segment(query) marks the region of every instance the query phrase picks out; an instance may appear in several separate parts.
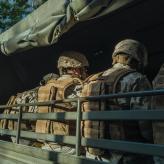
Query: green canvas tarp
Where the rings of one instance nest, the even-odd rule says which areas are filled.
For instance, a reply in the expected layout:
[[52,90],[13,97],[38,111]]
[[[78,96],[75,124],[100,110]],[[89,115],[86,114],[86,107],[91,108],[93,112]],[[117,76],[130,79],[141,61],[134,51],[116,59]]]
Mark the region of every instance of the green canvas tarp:
[[34,47],[38,47],[51,45],[56,43],[60,37],[72,27],[78,23],[84,21],[102,16],[113,12],[127,5],[132,4],[132,2],[136,2],[138,0],[49,0],[41,6],[23,20],[18,23],[5,32],[0,35],[0,46],[2,54],[8,55],[33,48]]

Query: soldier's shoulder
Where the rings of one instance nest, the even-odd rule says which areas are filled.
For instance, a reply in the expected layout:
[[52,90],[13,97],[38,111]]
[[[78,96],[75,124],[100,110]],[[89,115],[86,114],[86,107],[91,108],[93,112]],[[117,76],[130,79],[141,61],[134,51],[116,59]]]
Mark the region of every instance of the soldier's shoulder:
[[147,79],[146,75],[143,74],[139,72],[135,71],[134,72],[130,72],[127,76],[127,77],[131,77],[135,79]]
[[41,81],[40,80],[40,85],[44,85],[50,82],[50,81],[54,81],[58,79],[59,79],[59,75],[54,73],[50,73],[48,74],[47,74],[44,76],[43,77]]
[[86,78],[84,82],[85,83],[93,81],[95,81],[104,73],[102,72],[98,72],[100,73],[93,74]]
[[138,84],[142,83],[146,84],[146,82],[149,86],[150,83],[146,75],[144,75],[136,71],[137,72],[132,72],[128,74],[124,77],[123,78],[122,80],[130,85],[131,84],[132,85],[138,83]]

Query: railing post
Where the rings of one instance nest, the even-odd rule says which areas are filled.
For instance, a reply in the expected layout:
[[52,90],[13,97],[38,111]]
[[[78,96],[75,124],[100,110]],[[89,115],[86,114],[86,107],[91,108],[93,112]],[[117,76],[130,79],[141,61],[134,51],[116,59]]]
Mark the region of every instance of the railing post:
[[18,117],[17,130],[16,139],[16,143],[19,144],[20,134],[21,128],[22,114],[22,106],[20,106]]
[[80,154],[81,139],[81,101],[79,98],[77,101],[77,113],[76,128],[76,156],[79,156]]

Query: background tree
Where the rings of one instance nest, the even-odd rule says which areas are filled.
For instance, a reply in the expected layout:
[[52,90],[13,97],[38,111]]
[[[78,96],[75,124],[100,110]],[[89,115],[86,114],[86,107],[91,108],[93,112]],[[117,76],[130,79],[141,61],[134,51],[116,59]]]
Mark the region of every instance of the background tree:
[[0,0],[0,33],[6,30],[11,27],[11,26],[15,24],[25,17],[31,12],[47,0]]
[[37,8],[38,7],[42,4],[48,0],[31,0],[32,2],[32,4],[33,8]]

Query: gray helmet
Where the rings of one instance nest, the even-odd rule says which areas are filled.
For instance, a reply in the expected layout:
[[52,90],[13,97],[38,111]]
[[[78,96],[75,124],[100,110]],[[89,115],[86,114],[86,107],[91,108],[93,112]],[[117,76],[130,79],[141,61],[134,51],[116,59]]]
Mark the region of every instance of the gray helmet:
[[148,56],[147,51],[144,45],[139,42],[135,40],[130,39],[126,39],[118,43],[115,47],[112,57],[113,57],[117,55],[122,53],[123,54],[127,55],[131,58],[134,59],[144,66],[148,65],[147,64],[148,58],[147,60]]
[[40,85],[45,85],[48,81],[53,79],[56,80],[59,78],[59,75],[52,73],[48,73],[50,74],[46,74],[40,82]]
[[75,68],[88,67],[89,65],[87,58],[81,53],[74,51],[65,51],[67,52],[63,52],[60,56],[58,62],[58,68]]

